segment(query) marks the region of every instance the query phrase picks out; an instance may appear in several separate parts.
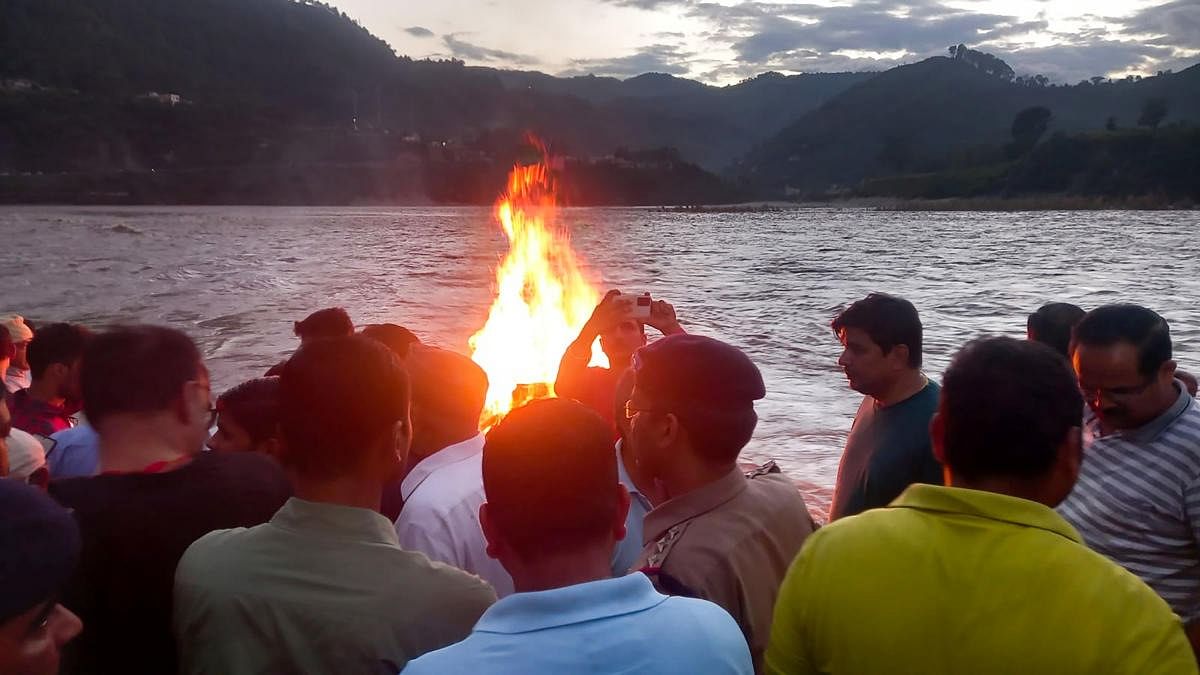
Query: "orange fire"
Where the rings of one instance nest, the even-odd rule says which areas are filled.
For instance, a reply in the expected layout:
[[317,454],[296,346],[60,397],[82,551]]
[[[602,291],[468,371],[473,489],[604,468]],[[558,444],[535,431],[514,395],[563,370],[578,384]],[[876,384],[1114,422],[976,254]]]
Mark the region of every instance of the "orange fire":
[[[601,296],[583,272],[579,256],[572,249],[568,231],[558,222],[555,186],[545,158],[538,164],[514,167],[509,175],[507,191],[497,202],[495,214],[510,244],[496,271],[495,295],[486,324],[468,340],[473,360],[487,372],[490,384],[481,424],[482,428],[491,427],[510,410],[535,398],[553,396],[553,386],[562,354],[576,337]],[[594,344],[592,362],[596,365],[607,365],[607,360]]]

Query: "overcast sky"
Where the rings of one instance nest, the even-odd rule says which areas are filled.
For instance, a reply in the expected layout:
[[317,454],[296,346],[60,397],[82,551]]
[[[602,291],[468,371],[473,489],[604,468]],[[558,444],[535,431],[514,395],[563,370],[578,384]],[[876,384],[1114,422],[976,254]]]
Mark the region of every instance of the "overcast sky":
[[805,2],[742,0],[328,0],[390,44],[401,56],[462,59],[467,64],[533,70],[562,75],[591,74],[626,77],[647,72],[664,72],[724,85],[768,71],[797,72],[880,70],[945,53],[948,45],[960,43],[997,54],[1021,74],[1045,74],[1055,81],[1072,83],[1096,75],[1152,74],[1163,69],[1181,70],[1200,61],[1200,0],[909,0],[812,0]]

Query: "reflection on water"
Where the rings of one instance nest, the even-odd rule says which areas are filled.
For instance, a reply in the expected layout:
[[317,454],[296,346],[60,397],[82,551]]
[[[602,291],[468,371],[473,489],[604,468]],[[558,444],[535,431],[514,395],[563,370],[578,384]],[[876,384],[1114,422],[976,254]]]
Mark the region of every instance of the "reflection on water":
[[[837,458],[858,402],[836,367],[838,345],[827,325],[840,306],[876,289],[903,295],[916,303],[925,324],[926,371],[937,379],[955,348],[978,334],[1023,335],[1026,314],[1047,301],[1069,301],[1088,307],[1121,300],[1148,304],[1170,320],[1180,363],[1200,371],[1200,247],[1195,236],[1200,217],[1188,212],[888,213],[853,210],[807,210],[759,214],[676,214],[634,209],[567,209],[577,248],[606,287],[651,292],[674,303],[687,330],[715,336],[743,347],[760,364],[769,390],[748,459],[778,458],[792,476],[813,484],[820,500],[836,474]],[[201,344],[219,390],[261,373],[295,347],[291,322],[322,306],[344,305],[359,323],[388,321],[405,324],[429,342],[465,351],[467,337],[483,324],[491,298],[492,269],[506,245],[487,208],[79,208],[31,207],[0,210],[2,296],[0,311],[16,311],[40,320],[63,319],[95,325],[123,321],[165,322],[188,330]]]

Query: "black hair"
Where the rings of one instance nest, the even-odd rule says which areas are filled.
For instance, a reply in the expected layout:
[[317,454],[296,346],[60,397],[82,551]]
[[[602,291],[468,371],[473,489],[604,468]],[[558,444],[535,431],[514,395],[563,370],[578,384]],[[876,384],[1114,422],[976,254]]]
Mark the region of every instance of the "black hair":
[[406,358],[414,344],[419,344],[420,340],[413,332],[402,326],[390,323],[372,324],[361,329],[360,334],[380,342],[389,348],[402,359]]
[[1068,303],[1048,303],[1029,315],[1027,321],[1027,331],[1030,339],[1049,346],[1065,356],[1068,357],[1072,331],[1086,313],[1081,307]]
[[241,427],[245,429],[251,440],[255,444],[271,439],[278,434],[279,416],[279,377],[263,377],[244,382],[223,393],[217,400],[217,409],[222,415],[229,413]]
[[65,323],[56,323],[47,326],[36,333],[29,345],[27,354],[31,375],[35,379],[40,378],[49,366],[56,363],[70,366],[82,357],[92,333],[83,326]]
[[1080,344],[1095,346],[1110,346],[1120,342],[1126,342],[1137,347],[1139,373],[1146,377],[1153,375],[1166,362],[1172,359],[1172,345],[1168,323],[1164,318],[1148,308],[1131,304],[1112,304],[1089,311],[1076,326],[1072,336],[1071,353]]
[[613,524],[619,507],[616,457],[612,442],[612,429],[598,414],[578,402],[567,399],[540,399],[512,411],[487,434],[483,454],[483,482],[490,515],[497,529],[520,555],[532,558],[552,552],[571,550],[602,537]]
[[94,426],[110,415],[124,413],[145,413],[165,410],[181,396],[184,384],[205,374],[201,356],[195,344],[187,335],[173,328],[147,325],[113,327],[93,337],[84,352],[81,374],[81,381],[85,415]]
[[1070,429],[1081,427],[1083,400],[1071,366],[1063,356],[1042,343],[1005,337],[992,337],[971,341],[957,353],[944,373],[939,408],[944,427],[944,458],[952,472],[969,479],[997,476],[1035,478],[1045,474],[1054,464],[1060,447]]
[[316,311],[304,319],[294,324],[294,332],[296,336],[305,339],[309,338],[316,339],[324,338],[345,337],[354,334],[353,323],[345,309],[340,307],[335,307]]
[[866,332],[872,341],[880,347],[885,354],[898,345],[905,345],[908,349],[908,367],[919,368],[922,364],[922,326],[917,310],[911,302],[898,297],[882,293],[871,293],[865,298],[855,302],[838,314],[830,324],[834,332],[839,333],[845,328],[857,328]]
[[409,387],[407,374],[396,355],[376,341],[357,335],[315,341],[301,347],[284,365],[280,379],[280,427],[286,448],[282,460],[301,474],[314,477],[335,478],[346,474],[357,462],[356,453],[365,453],[392,431],[396,422],[407,418],[409,406]]

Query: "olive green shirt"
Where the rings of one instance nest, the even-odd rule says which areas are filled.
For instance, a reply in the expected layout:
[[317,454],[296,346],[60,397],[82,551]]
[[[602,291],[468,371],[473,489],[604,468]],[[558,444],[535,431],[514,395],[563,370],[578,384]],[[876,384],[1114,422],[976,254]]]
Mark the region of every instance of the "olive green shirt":
[[174,622],[182,673],[240,674],[245,673],[358,673],[397,672],[412,658],[464,639],[496,597],[491,588],[479,578],[399,547],[393,524],[375,511],[291,498],[268,523],[255,527],[216,531],[196,541],[184,555],[176,572]]
[[663,593],[706,599],[724,608],[739,623],[757,667],[766,648],[778,589],[791,562],[815,527],[802,497],[794,483],[771,462],[747,474],[736,468],[725,476],[705,486],[661,504],[646,515],[643,532],[646,545],[635,568],[646,571]]

